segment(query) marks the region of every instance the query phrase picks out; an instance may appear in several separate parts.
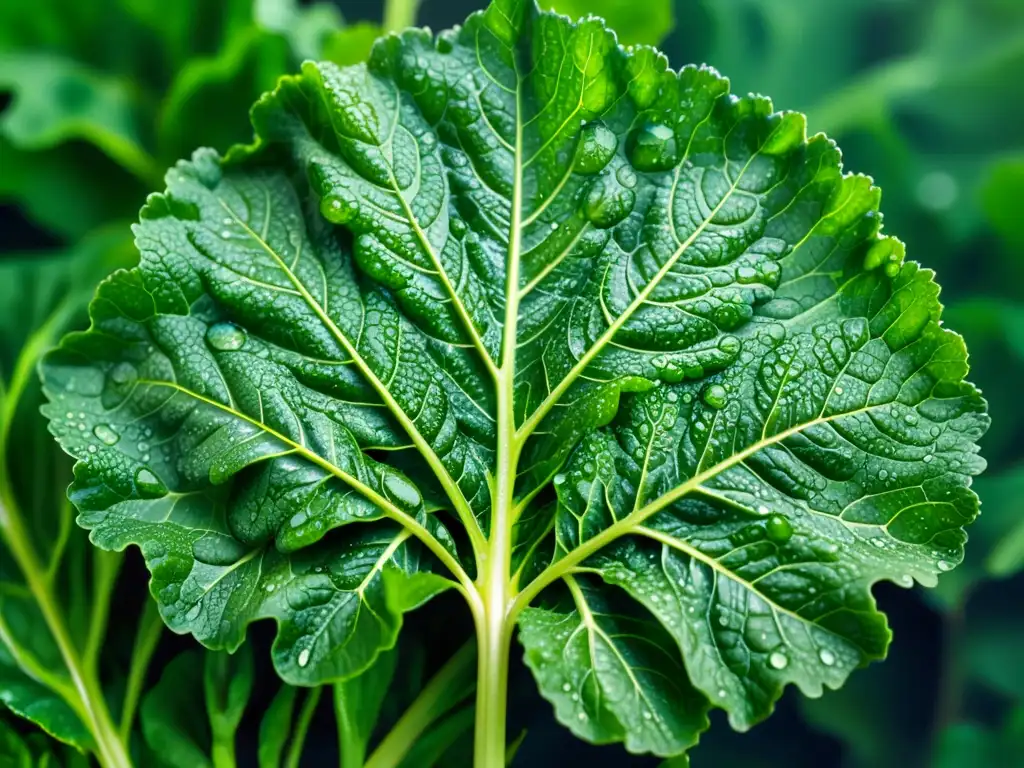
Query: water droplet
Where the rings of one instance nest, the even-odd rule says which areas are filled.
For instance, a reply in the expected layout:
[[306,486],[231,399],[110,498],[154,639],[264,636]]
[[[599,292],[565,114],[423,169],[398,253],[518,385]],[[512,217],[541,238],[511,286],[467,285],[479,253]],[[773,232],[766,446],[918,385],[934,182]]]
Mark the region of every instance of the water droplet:
[[207,342],[216,349],[224,351],[236,350],[242,347],[246,340],[246,333],[240,328],[232,323],[226,322],[213,324],[207,331],[206,336]]
[[161,480],[147,467],[142,467],[136,471],[134,479],[136,487],[142,497],[148,497],[153,498],[162,496],[167,493],[167,488]]
[[645,710],[643,713],[643,718],[646,720],[652,720],[653,718],[653,714],[649,711]]
[[677,162],[677,144],[674,132],[670,127],[659,123],[647,123],[631,132],[627,146],[631,162],[636,169],[643,171],[662,171],[672,168]]
[[594,226],[604,229],[611,227],[625,219],[632,212],[636,198],[634,191],[623,186],[615,179],[609,176],[604,176],[597,179],[591,184],[584,202],[584,213],[587,218]]
[[715,409],[721,409],[727,404],[727,392],[724,386],[717,384],[710,384],[703,389],[702,396],[703,400],[706,405]]
[[792,537],[793,533],[792,526],[786,518],[780,515],[773,515],[765,522],[765,530],[768,537],[771,541],[778,543],[785,543]]
[[93,432],[95,436],[105,444],[109,446],[115,445],[120,440],[120,436],[111,426],[101,424],[94,427]]
[[126,362],[122,362],[117,365],[111,370],[110,375],[111,381],[115,384],[120,386],[128,383],[132,381],[136,378],[137,374],[135,367],[131,364]]
[[922,461],[927,464],[931,462],[934,458],[932,454],[927,454],[923,457]]
[[275,589],[275,585],[271,583],[267,584],[265,588],[268,593],[273,592]]
[[954,564],[953,564],[946,560],[939,560],[937,564],[940,571],[947,572],[954,568]]
[[421,501],[421,496],[418,490],[412,483],[402,476],[396,473],[388,472],[384,476],[383,481],[384,487],[389,497],[398,502],[407,508],[417,507]]
[[307,649],[302,649],[299,654],[298,659],[298,664],[300,667],[304,667],[308,664],[310,656],[310,651]]
[[769,658],[769,662],[772,667],[777,670],[782,670],[788,666],[789,661],[787,656],[780,652],[776,651],[771,654]]
[[577,716],[579,720],[583,721],[587,719],[587,717],[586,713],[581,711],[582,712],[579,712]]
[[756,509],[757,514],[761,515],[765,515],[769,514],[770,510],[767,506],[763,505],[759,505]]
[[819,652],[819,658],[822,664],[826,666],[832,666],[835,662],[835,656],[830,650],[826,649],[821,649]]
[[594,174],[602,170],[608,163],[614,155],[618,144],[616,136],[611,130],[601,123],[591,123],[582,128],[574,159],[574,169],[581,174]]
[[563,684],[562,689],[565,693],[571,691],[572,687],[570,683],[567,682]]
[[184,617],[189,621],[195,621],[199,616],[201,612],[202,606],[201,600],[195,603],[187,612]]
[[334,224],[344,224],[354,219],[359,210],[358,205],[353,202],[347,204],[342,198],[332,195],[328,195],[321,200],[320,209],[321,213],[325,219]]

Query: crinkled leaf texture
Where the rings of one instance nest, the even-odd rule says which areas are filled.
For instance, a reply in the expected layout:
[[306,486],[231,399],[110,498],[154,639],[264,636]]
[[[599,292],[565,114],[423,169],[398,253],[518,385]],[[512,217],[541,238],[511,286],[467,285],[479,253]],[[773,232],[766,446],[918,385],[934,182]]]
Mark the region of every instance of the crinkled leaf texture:
[[367,65],[308,64],[254,106],[255,143],[220,157],[203,150],[168,173],[168,191],[149,200],[136,231],[142,264],[105,281],[92,305],[92,329],[68,338],[44,365],[53,431],[79,462],[72,496],[95,543],[108,549],[140,544],[153,574],[152,589],[170,626],[214,647],[235,647],[251,621],[268,616],[280,624],[274,659],[285,680],[307,684],[358,673],[394,641],[403,613],[446,585],[450,569],[472,597],[475,564],[469,549],[502,546],[514,551],[509,581],[528,664],[561,721],[590,742],[622,741],[630,751],[675,755],[695,742],[714,704],[741,730],[767,716],[787,682],[814,696],[885,651],[890,634],[870,592],[876,580],[928,584],[961,560],[965,526],[978,512],[969,479],[983,468],[975,443],[987,426],[984,400],[968,382],[964,342],[942,326],[933,273],[903,259],[903,244],[880,235],[879,192],[866,177],[843,175],[838,149],[823,135],[807,139],[802,115],[776,112],[767,98],[730,96],[727,81],[705,66],[672,71],[653,48],[623,48],[596,18],[575,23],[516,0],[500,0],[437,38],[417,29],[378,42]]

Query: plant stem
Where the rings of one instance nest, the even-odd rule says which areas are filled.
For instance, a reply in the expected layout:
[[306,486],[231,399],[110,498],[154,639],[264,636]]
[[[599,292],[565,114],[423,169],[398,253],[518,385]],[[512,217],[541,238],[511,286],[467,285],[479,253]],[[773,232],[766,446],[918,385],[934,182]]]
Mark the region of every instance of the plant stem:
[[236,768],[237,765],[235,753],[235,746],[232,732],[231,739],[214,737],[211,756],[214,768]]
[[[457,651],[433,677],[364,764],[364,768],[396,768],[426,729],[467,696],[471,690],[475,654],[475,643],[470,641]],[[342,766],[347,765],[343,759]]]
[[91,607],[87,640],[83,655],[83,663],[91,675],[95,676],[98,668],[100,652],[106,635],[112,592],[124,558],[122,552],[108,552],[96,549],[93,553],[93,591],[91,597]]
[[503,620],[503,616],[499,621],[486,618],[482,625],[477,627],[478,646],[476,716],[474,740],[474,765],[478,768],[494,768],[504,765],[506,746],[506,710],[509,652],[513,625]]
[[127,745],[134,722],[136,710],[151,659],[163,630],[163,623],[156,602],[147,596],[143,615],[140,621],[135,640],[122,710],[119,730],[122,741]]
[[415,26],[420,0],[386,0],[383,21],[383,28],[385,32],[394,32],[403,30],[409,27]]
[[283,764],[285,768],[298,768],[303,749],[306,736],[314,713],[322,692],[321,688],[317,687],[310,690],[304,702],[296,723],[293,735],[286,758]]
[[6,467],[0,470],[0,530],[35,600],[64,661],[80,702],[79,712],[96,743],[97,758],[105,768],[130,768],[131,764],[123,744],[114,728],[104,699],[94,675],[86,669],[72,643],[62,615],[46,578],[46,571],[32,545],[7,483]]

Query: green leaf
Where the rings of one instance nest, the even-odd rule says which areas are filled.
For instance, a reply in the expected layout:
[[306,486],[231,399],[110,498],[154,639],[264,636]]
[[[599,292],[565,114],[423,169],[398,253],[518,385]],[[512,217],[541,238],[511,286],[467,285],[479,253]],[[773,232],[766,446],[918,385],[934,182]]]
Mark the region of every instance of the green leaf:
[[[32,675],[41,671],[50,671],[30,651],[15,644],[7,624],[6,606],[0,603],[0,613],[3,617],[0,621],[0,702],[15,714],[36,724],[48,734],[81,750],[89,749],[92,745],[92,739],[81,719],[64,698]],[[34,635],[36,639],[47,637],[45,627],[35,627],[43,633]],[[70,681],[61,677],[61,682],[70,687]]]
[[258,754],[259,768],[279,768],[284,754],[284,749],[291,735],[292,729],[292,721],[297,691],[295,687],[284,685],[278,691],[268,708],[261,722],[259,734]]
[[52,430],[78,462],[72,497],[96,545],[112,549],[139,544],[153,573],[152,590],[169,625],[213,647],[235,648],[259,617],[278,621],[274,661],[285,680],[306,684],[353,677],[393,646],[403,614],[453,582],[475,610],[481,648],[502,653],[517,618],[528,663],[562,721],[586,739],[669,756],[694,744],[714,704],[741,730],[767,717],[788,682],[814,697],[885,652],[890,634],[870,592],[877,580],[930,585],[962,559],[963,529],[978,513],[970,479],[984,468],[975,444],[988,426],[985,401],[968,382],[964,341],[943,326],[934,274],[905,259],[903,243],[881,234],[880,191],[866,177],[844,174],[836,145],[763,97],[732,97],[725,79],[704,66],[673,71],[653,48],[622,48],[600,20],[571,21],[516,0],[500,0],[448,33],[410,30],[375,44],[366,65],[306,64],[253,107],[256,140],[221,157],[203,149],[168,172],[166,193],[150,197],[135,231],[142,263],[102,283],[91,308],[92,328],[69,338],[43,364]]
[[219,653],[207,653],[204,667],[204,688],[207,713],[209,717],[215,750],[219,744],[226,753],[233,755],[235,735],[252,691],[253,681],[253,662],[251,648],[245,644],[235,654]]
[[526,662],[534,673],[543,695],[553,702],[558,720],[580,737],[594,743],[624,742],[629,752],[669,756],[680,753],[696,743],[699,733],[707,728],[706,699],[693,689],[671,636],[632,602],[624,599],[610,605],[600,592],[569,576],[568,583],[574,605],[564,609],[526,608],[520,621],[520,641],[527,647]]
[[342,764],[347,765],[363,765],[370,739],[377,724],[397,664],[397,650],[391,650],[380,655],[371,667],[357,677],[335,684],[334,701]]
[[32,768],[36,765],[32,754],[28,746],[14,729],[4,721],[0,719],[0,765],[4,768]]
[[603,18],[610,29],[614,29],[618,39],[623,45],[643,44],[656,45],[661,42],[672,29],[674,24],[672,4],[671,0],[655,0],[644,5],[642,12],[638,12],[637,6],[629,0],[547,0],[540,5],[560,13],[565,14],[573,19],[593,15]]
[[342,66],[357,64],[365,60],[368,56],[373,44],[383,34],[381,28],[375,24],[361,22],[333,32],[324,41],[322,52],[322,58]]
[[152,762],[167,768],[186,765],[198,768],[210,768],[212,764],[208,755],[211,743],[209,723],[206,718],[196,717],[197,693],[202,688],[203,660],[199,652],[186,652],[174,658],[165,668],[158,683],[144,697],[140,711],[141,728]]

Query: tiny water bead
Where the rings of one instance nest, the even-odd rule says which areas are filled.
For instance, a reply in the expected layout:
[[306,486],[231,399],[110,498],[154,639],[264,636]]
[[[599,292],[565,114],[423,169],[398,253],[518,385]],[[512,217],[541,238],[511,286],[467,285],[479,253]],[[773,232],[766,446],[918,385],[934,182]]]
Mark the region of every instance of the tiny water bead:
[[591,123],[582,128],[574,159],[574,169],[581,174],[594,174],[602,170],[610,161],[614,155],[618,145],[616,135],[602,123]]
[[770,654],[769,659],[769,663],[771,667],[777,670],[784,670],[788,665],[789,661],[787,656],[781,652],[775,651]]
[[702,395],[703,400],[706,405],[717,410],[722,408],[727,404],[728,395],[725,387],[719,384],[710,384],[703,390]]
[[230,351],[240,349],[245,343],[247,337],[245,331],[232,323],[222,322],[211,325],[206,334],[207,342],[216,349],[223,351]]
[[120,436],[111,426],[100,424],[93,428],[93,433],[100,441],[109,446],[115,445],[120,440]]
[[660,123],[648,122],[630,133],[627,148],[632,166],[641,171],[651,172],[667,170],[675,166],[678,160],[677,142],[674,131],[668,126]]
[[822,664],[826,666],[831,666],[836,662],[835,656],[830,650],[826,649],[821,649],[819,652],[819,658]]
[[786,518],[780,515],[772,515],[765,523],[765,530],[768,538],[772,541],[778,543],[784,543],[788,541],[792,538],[793,532],[792,526]]

